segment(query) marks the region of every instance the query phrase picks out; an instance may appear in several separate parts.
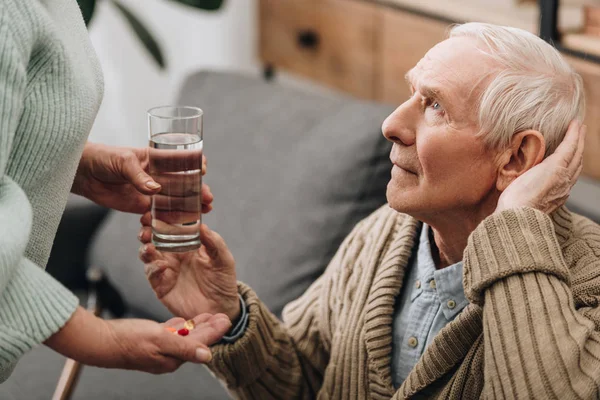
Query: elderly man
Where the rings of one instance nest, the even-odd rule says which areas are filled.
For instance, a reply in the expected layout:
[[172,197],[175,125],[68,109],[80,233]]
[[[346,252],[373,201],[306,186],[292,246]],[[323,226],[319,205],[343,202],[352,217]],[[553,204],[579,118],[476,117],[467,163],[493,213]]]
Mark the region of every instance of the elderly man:
[[[164,304],[177,314],[191,317],[200,313],[226,313],[237,325],[223,343],[214,347],[211,368],[237,397],[248,399],[394,399],[418,397],[463,399],[476,398],[597,398],[600,394],[600,226],[561,207],[581,170],[584,134],[576,120],[584,105],[581,79],[551,46],[532,34],[516,29],[473,23],[453,28],[448,39],[433,47],[406,76],[413,95],[393,112],[383,124],[383,135],[393,143],[390,157],[393,164],[387,195],[389,203],[358,224],[342,245],[325,272],[302,297],[286,307],[282,323],[272,315],[247,285],[236,283],[234,260],[222,239],[203,225],[203,249],[183,255],[161,254],[149,243],[140,252],[151,284]],[[147,215],[140,235],[144,243],[151,241]]]

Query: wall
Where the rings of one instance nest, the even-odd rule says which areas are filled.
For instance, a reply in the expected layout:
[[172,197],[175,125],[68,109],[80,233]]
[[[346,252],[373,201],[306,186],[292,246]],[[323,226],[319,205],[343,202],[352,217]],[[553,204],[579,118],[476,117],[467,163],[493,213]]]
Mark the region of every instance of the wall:
[[120,0],[126,5],[150,28],[161,46],[168,64],[166,70],[161,71],[147,54],[121,15],[109,1],[98,1],[97,11],[90,27],[90,36],[101,62],[105,77],[105,97],[90,137],[91,141],[117,145],[143,146],[147,144],[146,110],[154,106],[173,103],[182,81],[187,74],[205,68],[256,73],[260,70],[256,54],[257,38],[257,0],[226,0],[224,8],[215,13],[198,10],[166,0]]

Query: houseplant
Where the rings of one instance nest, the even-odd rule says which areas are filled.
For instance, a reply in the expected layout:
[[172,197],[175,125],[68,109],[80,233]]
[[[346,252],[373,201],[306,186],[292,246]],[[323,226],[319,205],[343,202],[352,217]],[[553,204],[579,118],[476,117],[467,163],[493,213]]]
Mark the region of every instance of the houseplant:
[[[148,28],[142,22],[132,11],[119,0],[105,0],[113,4],[121,13],[129,24],[135,34],[152,57],[156,62],[160,68],[164,69],[167,65],[160,47]],[[215,11],[220,9],[225,0],[169,0],[186,6],[209,11]],[[92,20],[98,0],[77,0],[83,16],[86,25],[89,25]]]

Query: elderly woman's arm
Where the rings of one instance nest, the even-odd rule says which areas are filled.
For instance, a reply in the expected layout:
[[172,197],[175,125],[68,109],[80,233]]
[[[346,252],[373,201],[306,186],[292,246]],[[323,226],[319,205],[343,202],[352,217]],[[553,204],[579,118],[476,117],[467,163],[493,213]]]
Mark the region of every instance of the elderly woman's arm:
[[78,302],[76,297],[31,261],[24,256],[26,247],[28,243],[33,216],[29,200],[19,185],[7,175],[8,160],[15,138],[15,134],[22,110],[26,83],[27,60],[31,49],[26,49],[14,39],[15,33],[9,28],[13,25],[8,23],[9,13],[2,10],[4,6],[0,3],[0,52],[2,56],[0,66],[0,382],[9,375],[17,360],[26,352],[46,339],[64,325],[76,309]]

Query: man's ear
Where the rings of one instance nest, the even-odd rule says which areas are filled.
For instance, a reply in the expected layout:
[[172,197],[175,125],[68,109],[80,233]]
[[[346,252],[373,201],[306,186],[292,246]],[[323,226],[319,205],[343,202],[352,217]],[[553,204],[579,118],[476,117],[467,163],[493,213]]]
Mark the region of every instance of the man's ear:
[[542,161],[545,153],[545,140],[543,136],[540,132],[533,130],[527,130],[513,135],[509,147],[499,156],[498,176],[496,184],[497,189],[501,192],[505,190],[512,181]]

